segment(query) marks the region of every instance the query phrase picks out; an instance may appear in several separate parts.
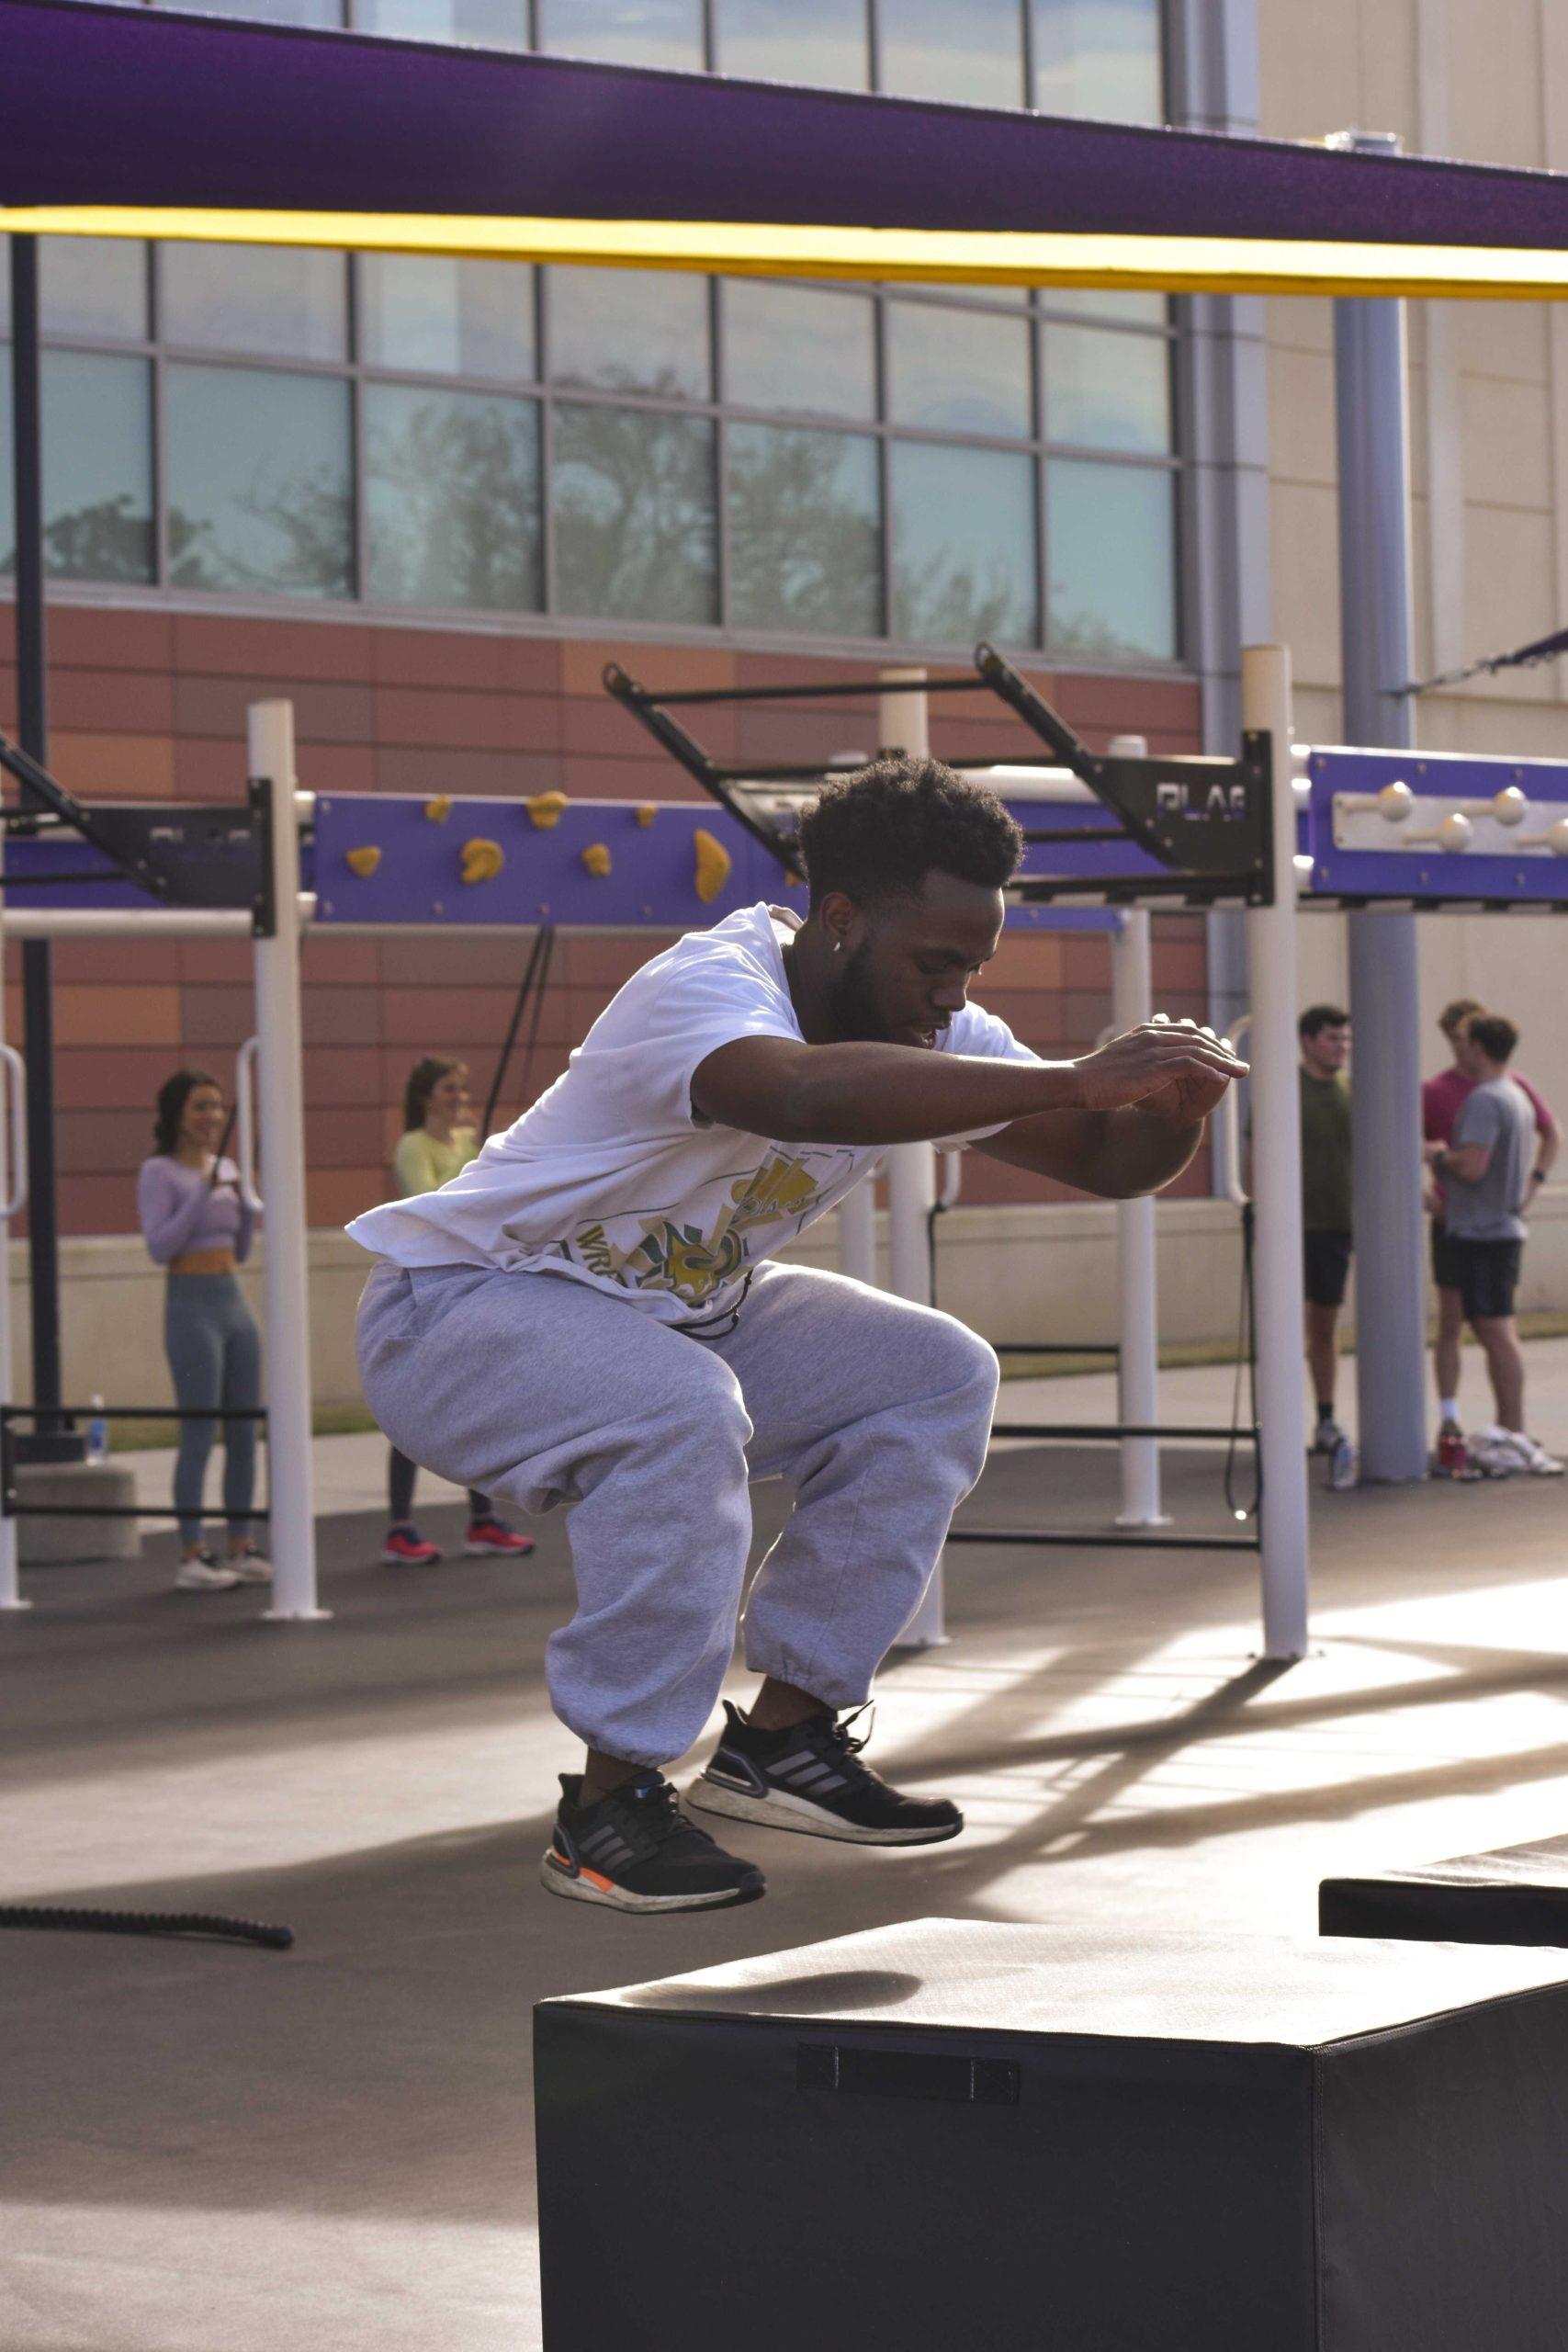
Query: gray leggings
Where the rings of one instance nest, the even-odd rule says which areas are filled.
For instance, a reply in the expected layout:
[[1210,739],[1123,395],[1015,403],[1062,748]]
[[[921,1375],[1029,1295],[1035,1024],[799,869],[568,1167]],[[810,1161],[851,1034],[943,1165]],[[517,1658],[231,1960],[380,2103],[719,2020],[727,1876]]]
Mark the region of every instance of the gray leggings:
[[[178,1404],[184,1410],[257,1408],[261,1394],[261,1340],[235,1276],[228,1274],[171,1274],[166,1283],[164,1335],[166,1353]],[[174,1498],[183,1541],[200,1540],[205,1473],[218,1423],[212,1419],[183,1420],[174,1477]],[[234,1534],[246,1531],[254,1494],[256,1422],[246,1419],[224,1423],[223,1508]]]
[[952,1318],[814,1269],[761,1265],[734,1329],[705,1343],[572,1278],[455,1266],[409,1272],[384,1262],[372,1273],[360,1306],[357,1347],[366,1398],[390,1442],[450,1480],[502,1496],[533,1512],[565,1504],[578,1593],[577,1613],[547,1644],[547,1667],[555,1713],[589,1745],[634,1762],[660,1765],[683,1753],[703,1731],[730,1659],[751,1532],[748,1476],[782,1476],[795,1491],[795,1511],[753,1584],[744,1629],[747,1663],[841,1708],[865,1699],[877,1665],[914,1612],[941,1552],[952,1513],[984,1465],[998,1372],[993,1351]]

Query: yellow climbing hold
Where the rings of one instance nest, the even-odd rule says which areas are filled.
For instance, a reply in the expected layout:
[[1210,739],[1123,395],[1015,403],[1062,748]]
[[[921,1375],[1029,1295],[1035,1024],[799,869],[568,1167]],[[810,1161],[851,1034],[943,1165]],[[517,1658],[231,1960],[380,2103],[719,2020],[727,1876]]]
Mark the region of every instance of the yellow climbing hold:
[[484,837],[474,837],[464,843],[461,854],[461,876],[465,884],[478,884],[495,877],[502,872],[504,863],[504,853],[498,842]]
[[445,794],[437,794],[425,801],[423,813],[428,820],[434,822],[445,822],[450,814],[452,804],[450,797]]
[[637,804],[636,810],[636,820],[638,825],[646,829],[653,824],[659,813],[658,804],[652,803]]
[[528,797],[525,803],[529,817],[533,824],[538,829],[552,829],[558,824],[562,814],[569,805],[568,795],[558,790],[552,790]]
[[608,876],[612,870],[611,852],[604,843],[594,843],[587,846],[581,852],[581,863],[591,876],[601,877]]
[[351,849],[345,853],[345,861],[352,871],[360,878],[369,878],[377,870],[381,861],[382,852],[378,846],[366,845]]
[[694,831],[693,838],[695,854],[695,887],[698,897],[705,904],[712,901],[721,890],[732,869],[732,859],[723,844],[705,829],[699,828]]

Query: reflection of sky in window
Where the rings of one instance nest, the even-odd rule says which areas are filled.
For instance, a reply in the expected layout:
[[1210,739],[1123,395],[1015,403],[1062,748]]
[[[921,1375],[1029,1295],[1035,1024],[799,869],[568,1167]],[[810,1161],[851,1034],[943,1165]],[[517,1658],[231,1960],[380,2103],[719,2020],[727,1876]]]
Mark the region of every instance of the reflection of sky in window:
[[316,28],[334,28],[342,27],[345,19],[343,0],[193,0],[198,13]]
[[349,388],[342,379],[253,369],[172,365],[166,376],[167,467],[171,581],[177,585],[231,590],[265,589],[312,596],[348,594],[351,582]]
[[556,381],[668,397],[707,399],[712,385],[708,344],[708,280],[678,273],[557,267],[547,273],[547,349],[550,371]]
[[888,94],[942,101],[1010,108],[1023,106],[1023,40],[1020,0],[879,0],[880,87]]
[[1033,465],[1027,456],[941,445],[897,443],[890,451],[893,508],[895,634],[912,640],[971,644],[980,635],[1031,644],[1038,640]]
[[1156,122],[1164,119],[1160,0],[1033,0],[1034,105],[1043,112],[1107,120]]
[[1109,334],[1052,323],[1045,330],[1046,433],[1053,442],[1164,454],[1170,442],[1169,347],[1165,339]]
[[706,420],[668,413],[560,402],[554,412],[553,503],[557,601],[560,611],[614,617],[708,623],[716,619],[716,525],[713,428]]
[[716,69],[724,75],[841,88],[866,88],[869,64],[865,0],[718,0],[716,15]]
[[1050,613],[1049,641],[1054,650],[1168,661],[1176,656],[1174,479],[1168,470],[1057,459],[1047,469],[1046,523]]
[[[41,364],[43,433],[42,495],[46,568],[56,577],[146,582],[153,573],[150,367],[136,357],[45,352]],[[0,468],[0,570],[11,571],[15,554],[14,484],[9,462]],[[0,367],[0,449],[9,450],[11,432],[11,383],[8,365]]]
[[877,454],[874,442],[863,436],[739,423],[728,431],[728,619],[737,627],[873,636],[881,628],[882,606]]
[[875,413],[874,311],[868,299],[758,281],[727,281],[722,290],[724,398],[734,405],[870,419]]
[[540,50],[583,58],[636,65],[697,71],[705,65],[701,0],[538,0],[538,40]]
[[355,0],[355,29],[384,36],[523,50],[528,46],[525,0]]
[[1049,287],[1042,289],[1041,300],[1048,311],[1064,313],[1086,322],[1099,321],[1136,324],[1163,328],[1168,324],[1167,297],[1161,293],[1134,290],[1106,290]]
[[528,400],[373,383],[366,391],[366,502],[369,551],[368,594],[385,600],[530,611],[540,605],[537,404]]
[[438,256],[367,255],[360,260],[360,333],[363,356],[369,364],[427,374],[467,375],[513,381],[528,380],[535,373],[534,275],[531,266]]
[[1029,326],[1022,321],[980,314],[958,315],[939,308],[893,302],[886,312],[889,418],[895,422],[942,430],[1024,437],[1031,433]]
[[163,339],[175,345],[329,361],[345,356],[347,305],[346,260],[342,253],[248,247],[200,243],[168,243],[160,247],[159,277]]
[[40,326],[45,334],[142,340],[148,333],[147,247],[140,240],[47,238],[39,241]]

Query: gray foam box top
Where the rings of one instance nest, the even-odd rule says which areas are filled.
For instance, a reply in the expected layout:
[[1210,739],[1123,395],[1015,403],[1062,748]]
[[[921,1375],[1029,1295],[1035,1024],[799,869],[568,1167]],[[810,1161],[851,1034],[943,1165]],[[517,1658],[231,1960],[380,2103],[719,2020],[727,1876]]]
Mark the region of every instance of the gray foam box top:
[[1323,1935],[1568,1947],[1568,1838],[1559,1838],[1363,1877],[1325,1880],[1320,1886],[1319,1924]]
[[547,2352],[1568,2352],[1568,1965],[1520,1951],[1196,1935],[1128,1938],[1029,1926],[928,1919],[625,1989],[541,2004],[536,2013],[541,2247]]

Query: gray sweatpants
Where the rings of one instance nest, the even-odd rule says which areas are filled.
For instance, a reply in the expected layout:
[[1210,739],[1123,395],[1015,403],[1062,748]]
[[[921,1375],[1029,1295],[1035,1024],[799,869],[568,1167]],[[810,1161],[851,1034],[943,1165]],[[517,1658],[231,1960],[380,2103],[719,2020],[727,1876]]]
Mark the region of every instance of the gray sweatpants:
[[730,1659],[751,1526],[747,1478],[779,1474],[795,1489],[795,1510],[755,1579],[745,1621],[745,1660],[840,1708],[864,1700],[880,1660],[911,1617],[938,1559],[953,1509],[977,1479],[985,1456],[998,1377],[993,1351],[953,1318],[822,1272],[764,1263],[728,1336],[697,1340],[572,1278],[452,1266],[408,1271],[382,1261],[371,1274],[358,1311],[358,1356],[367,1400],[391,1442],[440,1476],[539,1512],[566,1502],[579,1606],[546,1653],[551,1701],[559,1718],[591,1747],[660,1767],[692,1747],[710,1713]]

